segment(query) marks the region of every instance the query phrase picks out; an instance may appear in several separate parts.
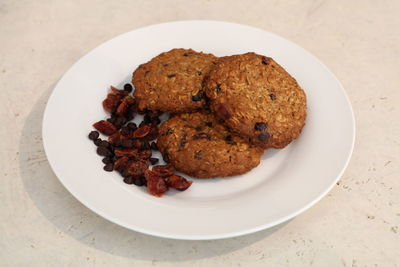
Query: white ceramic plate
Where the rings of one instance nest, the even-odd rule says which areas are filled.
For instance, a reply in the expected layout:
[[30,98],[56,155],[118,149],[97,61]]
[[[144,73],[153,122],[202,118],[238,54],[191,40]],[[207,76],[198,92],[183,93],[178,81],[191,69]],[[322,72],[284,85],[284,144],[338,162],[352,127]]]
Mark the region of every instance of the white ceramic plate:
[[[251,27],[231,23],[211,21],[180,21],[150,26],[123,34],[97,47],[74,64],[58,83],[48,102],[43,121],[43,138],[46,154],[55,173],[61,182],[76,198],[93,211],[113,222],[130,229],[151,235],[179,239],[213,239],[237,236],[261,230],[281,223],[299,214],[320,200],[332,187],[341,176],[351,156],[355,137],[355,127],[352,109],[343,87],[329,70],[315,57],[297,45],[274,34]],[[172,189],[162,199],[147,194],[146,188],[124,184],[119,174],[102,171],[101,159],[95,152],[95,146],[86,138],[93,122],[107,117],[101,105],[110,85],[121,86],[131,78],[131,74],[136,67],[162,52],[181,47],[191,48],[220,56],[244,53],[250,51],[271,56],[296,78],[307,94],[308,106],[308,116],[301,137],[283,150],[266,150],[260,165],[250,172],[239,177],[208,180],[195,180],[191,188],[184,192],[175,193]]]

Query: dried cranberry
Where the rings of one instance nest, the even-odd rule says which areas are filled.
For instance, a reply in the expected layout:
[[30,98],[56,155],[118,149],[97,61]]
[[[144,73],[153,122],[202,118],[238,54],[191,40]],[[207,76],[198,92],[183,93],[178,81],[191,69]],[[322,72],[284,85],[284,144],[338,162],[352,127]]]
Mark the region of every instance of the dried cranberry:
[[117,116],[121,116],[121,117],[125,116],[129,106],[134,105],[135,103],[135,99],[131,97],[128,96],[127,98],[126,96],[118,106],[115,113]]
[[132,149],[116,149],[114,152],[117,157],[137,157],[138,155],[138,150],[134,148],[130,148]]
[[136,138],[141,138],[147,135],[148,133],[149,135],[150,130],[150,126],[146,125],[143,126],[137,129],[133,132],[133,137]]
[[128,165],[126,169],[129,174],[134,178],[138,178],[142,176],[148,168],[149,166],[149,164],[147,160],[139,160],[137,161],[133,161]]
[[105,135],[109,136],[113,134],[117,131],[117,129],[114,125],[107,121],[102,120],[95,123],[93,126],[95,129]]
[[129,158],[127,157],[122,157],[120,158],[114,162],[114,169],[120,171],[121,171],[121,170],[126,168],[129,162]]
[[163,178],[153,171],[147,170],[145,172],[145,177],[147,181],[147,186],[149,193],[155,196],[160,197],[168,190],[168,187]]
[[165,179],[167,185],[180,191],[183,191],[190,187],[192,183],[192,181],[189,181],[183,177],[177,175],[173,175],[168,177]]
[[151,150],[149,149],[144,149],[146,150],[142,150],[138,152],[137,159],[142,159],[146,160],[150,158],[152,154]]
[[162,165],[154,166],[152,169],[152,171],[157,173],[158,175],[162,177],[166,177],[170,176],[174,174],[174,167],[172,165],[168,164],[166,165]]

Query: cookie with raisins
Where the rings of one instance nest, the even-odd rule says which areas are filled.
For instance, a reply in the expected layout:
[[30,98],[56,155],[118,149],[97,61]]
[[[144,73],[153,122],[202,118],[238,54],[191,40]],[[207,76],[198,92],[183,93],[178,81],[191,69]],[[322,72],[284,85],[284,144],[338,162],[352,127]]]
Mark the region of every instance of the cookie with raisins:
[[229,128],[241,136],[250,139],[253,144],[263,148],[283,148],[299,136],[305,123],[306,115],[306,95],[295,79],[282,67],[271,58],[253,53],[248,53],[240,55],[236,55],[220,58],[210,72],[204,83],[206,94],[210,99],[210,106],[217,116],[223,119]]
[[139,66],[133,74],[132,82],[135,88],[134,94],[135,98],[138,102],[139,109],[143,110],[146,109],[150,110],[175,113],[188,112],[203,108],[205,104],[204,93],[202,87],[203,78],[208,74],[210,67],[214,64],[217,59],[214,55],[197,52],[191,49],[173,49],[157,56],[148,62]]
[[260,158],[263,153],[262,149],[251,144],[244,139],[229,131],[227,127],[220,122],[221,121],[208,111],[178,114],[172,117],[161,125],[159,129],[159,134],[157,145],[165,160],[170,162],[177,170],[197,178],[205,178],[222,177],[238,175],[245,173],[256,167],[260,163]]

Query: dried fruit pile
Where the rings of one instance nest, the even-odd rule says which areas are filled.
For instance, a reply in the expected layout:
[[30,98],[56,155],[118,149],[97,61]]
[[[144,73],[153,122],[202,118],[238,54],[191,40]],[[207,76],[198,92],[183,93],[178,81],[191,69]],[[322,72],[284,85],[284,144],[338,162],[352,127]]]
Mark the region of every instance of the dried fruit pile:
[[[157,150],[157,145],[155,141],[158,136],[158,124],[161,122],[159,118],[161,114],[150,111],[143,111],[138,109],[136,101],[130,94],[133,89],[131,84],[125,84],[123,91],[111,86],[111,91],[103,102],[103,108],[111,115],[109,119],[98,121],[92,125],[98,131],[91,131],[88,136],[94,143],[97,147],[97,154],[103,157],[104,170],[110,172],[114,170],[120,173],[124,179],[124,183],[140,186],[146,186],[150,194],[160,197],[170,188],[174,188],[181,191],[186,190],[193,182],[174,174],[174,168],[170,165],[158,165],[149,170],[150,164],[155,165],[159,162],[158,158],[152,157],[152,150]],[[144,119],[138,126],[132,121],[136,114],[144,115]],[[100,133],[108,137],[108,140],[99,139]]]

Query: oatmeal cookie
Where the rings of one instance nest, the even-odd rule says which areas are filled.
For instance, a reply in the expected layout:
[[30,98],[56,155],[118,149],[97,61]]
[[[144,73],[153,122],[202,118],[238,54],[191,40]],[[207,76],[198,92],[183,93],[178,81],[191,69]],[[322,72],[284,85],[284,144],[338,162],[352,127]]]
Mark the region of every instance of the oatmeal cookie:
[[157,111],[177,113],[194,111],[203,107],[205,103],[203,90],[202,89],[202,84],[204,77],[208,74],[210,67],[214,64],[217,59],[214,55],[197,52],[191,49],[172,49],[172,50],[161,54],[157,56],[150,61],[139,66],[133,74],[132,82],[135,87],[134,96],[138,101],[139,109],[147,109]]
[[263,148],[283,148],[300,135],[302,129],[305,123],[306,113],[306,95],[293,77],[271,58],[253,53],[240,54],[221,58],[210,72],[204,83],[207,96],[210,98],[211,108],[225,123],[229,128],[243,137],[250,138],[252,143]]
[[231,176],[246,173],[259,164],[263,150],[258,147],[252,145],[244,139],[232,133],[212,114],[208,111],[203,111],[199,112],[178,114],[172,117],[160,126],[157,144],[166,161],[169,161],[177,170],[194,177],[203,178],[207,178]]

